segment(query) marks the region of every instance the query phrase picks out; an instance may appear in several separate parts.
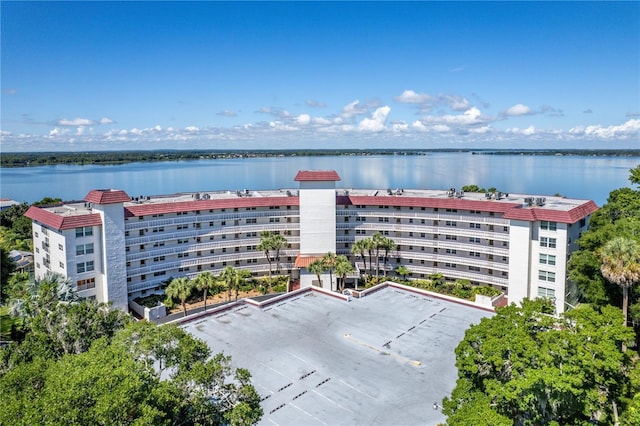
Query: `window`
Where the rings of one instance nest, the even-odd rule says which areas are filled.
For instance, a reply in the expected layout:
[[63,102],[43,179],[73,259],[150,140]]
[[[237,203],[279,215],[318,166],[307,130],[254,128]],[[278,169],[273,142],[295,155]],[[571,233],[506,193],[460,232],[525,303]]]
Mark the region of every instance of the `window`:
[[446,253],[449,254],[457,254],[457,250],[455,249],[446,249]]
[[446,235],[445,238],[447,240],[457,240],[457,236],[453,235]]
[[257,223],[257,219],[255,218],[247,218],[246,220],[246,224],[255,224]]
[[59,266],[62,270],[63,269],[65,268],[65,264],[61,261],[59,262]]
[[447,208],[446,211],[447,212],[457,212],[457,209],[451,209]]
[[556,248],[556,238],[540,237],[540,247]]
[[457,227],[457,222],[455,221],[446,221],[445,224],[446,226]]
[[[280,218],[278,217],[272,217],[269,219],[270,223],[278,223],[280,222]],[[348,217],[345,217],[346,221],[348,221]]]
[[554,298],[555,296],[555,290],[550,288],[538,287],[538,297],[545,298]]
[[77,283],[77,290],[80,291],[92,288],[96,287],[95,286],[95,278],[87,278],[89,279],[78,280]]
[[94,270],[94,261],[88,261],[84,263],[77,263],[77,273],[79,273],[90,272]]
[[474,257],[480,257],[480,252],[469,251],[469,256]]
[[478,272],[480,272],[480,267],[474,266],[470,266],[467,268],[471,271]]
[[79,227],[81,228],[76,228],[76,237],[91,236],[93,235],[93,227]]
[[93,243],[88,243],[90,244],[76,246],[76,255],[78,256],[88,254],[93,254],[94,252],[94,247]]
[[62,244],[58,244],[58,247],[61,252],[62,250],[63,252],[64,248]]
[[481,228],[481,224],[479,223],[469,223],[469,227],[475,229],[479,229]]
[[481,243],[481,241],[479,237],[470,237],[469,240],[469,242],[474,243]]
[[555,255],[541,254],[539,256],[539,260],[540,264],[556,265],[556,257]]
[[445,267],[452,268],[456,268],[457,266],[457,264],[453,263],[445,263]]
[[557,229],[557,222],[541,221],[541,226],[540,224],[541,229],[546,230],[552,231],[556,231]]
[[555,282],[555,274],[556,273],[547,271],[541,270],[539,270],[539,279],[542,281]]

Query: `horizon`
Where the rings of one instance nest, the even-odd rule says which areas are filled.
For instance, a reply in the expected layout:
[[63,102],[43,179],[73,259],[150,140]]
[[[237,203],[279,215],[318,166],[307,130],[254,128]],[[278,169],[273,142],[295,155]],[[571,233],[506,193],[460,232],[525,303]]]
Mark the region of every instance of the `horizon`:
[[640,2],[399,2],[235,2],[1,2],[2,152],[83,152],[87,151],[377,149],[623,150],[640,148]]

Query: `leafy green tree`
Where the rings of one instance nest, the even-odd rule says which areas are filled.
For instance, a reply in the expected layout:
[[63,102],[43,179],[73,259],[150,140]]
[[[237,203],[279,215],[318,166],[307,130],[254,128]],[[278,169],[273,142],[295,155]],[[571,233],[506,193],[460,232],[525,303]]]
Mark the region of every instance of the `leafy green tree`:
[[10,254],[1,247],[0,248],[0,262],[1,260],[0,269],[0,304],[6,303],[8,295],[7,293],[9,280],[13,273],[15,272],[16,266],[13,260],[9,255]]
[[591,421],[598,421],[602,424],[614,424],[617,410],[624,410],[625,404],[636,392],[629,373],[636,368],[638,360],[632,351],[624,352],[620,349],[622,344],[633,340],[633,332],[622,324],[622,312],[613,306],[604,307],[599,311],[588,305],[583,305],[558,318],[552,316],[553,306],[546,300],[524,300],[521,308],[513,305],[497,309],[495,316],[481,320],[479,324],[468,329],[463,340],[456,349],[459,380],[451,396],[443,401],[443,411],[448,417],[447,424],[508,424],[507,419],[514,424],[532,425],[543,424],[583,425]]
[[623,296],[623,303],[622,307],[624,318],[624,324],[627,325],[629,290],[635,283],[640,282],[640,245],[634,240],[622,237],[618,237],[606,243],[600,252],[602,263],[601,270],[602,274],[605,278],[619,286],[622,290]]
[[212,357],[206,344],[173,325],[159,327],[149,322],[134,322],[121,329],[110,342],[105,337],[95,340],[88,351],[78,354],[67,354],[57,359],[39,357],[24,363],[0,375],[0,392],[3,396],[3,402],[0,406],[0,424],[22,425],[47,424],[177,425],[182,424],[216,425],[223,424],[254,424],[262,417],[258,392],[251,386],[249,371],[242,369],[232,370],[230,357],[219,354]]
[[466,185],[461,188],[462,191],[467,192],[479,193],[483,193],[487,192],[486,189],[482,188],[475,184],[471,184],[473,185]]
[[640,165],[639,165],[634,168],[630,170],[630,174],[629,181],[634,184],[636,185],[640,185]]
[[185,317],[187,314],[186,301],[191,295],[191,293],[194,287],[193,283],[186,277],[179,278],[175,278],[170,282],[168,286],[165,290],[166,295],[171,298],[176,298],[180,299],[183,310]]
[[379,270],[380,250],[384,247],[386,238],[379,232],[378,232],[372,236],[372,248],[375,253],[376,265],[376,283],[379,277]]

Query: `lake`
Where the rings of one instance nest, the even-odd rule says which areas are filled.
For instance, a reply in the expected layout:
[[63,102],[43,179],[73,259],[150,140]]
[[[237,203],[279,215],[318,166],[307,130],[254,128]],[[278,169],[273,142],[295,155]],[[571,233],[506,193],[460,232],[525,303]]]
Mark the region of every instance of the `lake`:
[[487,188],[494,187],[503,192],[542,195],[560,194],[571,198],[590,199],[602,206],[611,190],[628,185],[629,169],[640,165],[640,157],[567,156],[495,155],[474,155],[469,152],[457,153],[446,152],[407,156],[348,156],[280,157],[136,163],[109,166],[99,165],[64,165],[0,169],[0,196],[30,203],[46,197],[60,198],[64,200],[80,200],[92,189],[109,188],[125,190],[130,196],[165,194],[181,192],[225,190],[298,188],[293,179],[299,169],[335,169],[342,179],[336,186],[343,188],[397,189],[402,188],[445,189],[472,184]]

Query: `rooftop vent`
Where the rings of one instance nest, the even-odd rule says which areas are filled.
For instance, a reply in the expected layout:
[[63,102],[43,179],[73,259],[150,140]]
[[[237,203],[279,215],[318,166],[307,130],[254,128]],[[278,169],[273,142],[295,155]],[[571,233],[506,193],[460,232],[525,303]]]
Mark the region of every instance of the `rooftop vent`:
[[534,202],[534,198],[532,197],[528,197],[524,198],[524,203],[529,206],[532,206]]
[[447,192],[447,196],[449,197],[453,197],[456,193],[456,189],[454,188],[450,188]]
[[544,197],[539,197],[535,199],[535,202],[537,206],[541,206],[545,205],[546,201],[546,198]]

